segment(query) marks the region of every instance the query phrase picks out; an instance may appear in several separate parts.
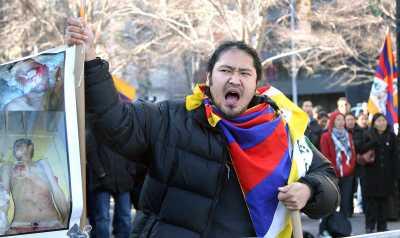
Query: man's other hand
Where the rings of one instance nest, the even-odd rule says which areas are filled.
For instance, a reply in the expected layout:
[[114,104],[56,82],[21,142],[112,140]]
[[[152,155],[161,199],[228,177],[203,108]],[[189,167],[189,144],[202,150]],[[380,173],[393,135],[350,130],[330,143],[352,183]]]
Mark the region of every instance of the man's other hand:
[[289,210],[300,210],[305,206],[311,195],[311,191],[308,185],[302,183],[296,182],[289,185],[282,187],[278,188],[279,191],[278,196],[278,200],[282,202]]

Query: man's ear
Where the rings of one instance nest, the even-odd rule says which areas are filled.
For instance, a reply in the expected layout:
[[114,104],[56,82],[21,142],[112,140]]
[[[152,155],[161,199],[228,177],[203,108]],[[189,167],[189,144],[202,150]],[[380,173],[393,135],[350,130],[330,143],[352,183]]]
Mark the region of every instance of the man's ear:
[[205,84],[208,88],[210,85],[210,76],[211,78],[210,73],[207,73]]

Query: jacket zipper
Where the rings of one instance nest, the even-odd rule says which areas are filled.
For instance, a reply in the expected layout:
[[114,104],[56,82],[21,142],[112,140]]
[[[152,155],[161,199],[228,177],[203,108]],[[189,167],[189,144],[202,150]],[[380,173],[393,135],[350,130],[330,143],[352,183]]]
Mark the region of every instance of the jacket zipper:
[[[207,237],[208,234],[210,230],[211,224],[211,223],[213,220],[212,218],[215,212],[216,207],[221,195],[222,190],[225,184],[225,170],[226,166],[230,167],[229,166],[227,163],[227,160],[225,159],[226,160],[221,163],[225,165],[224,167],[223,165],[221,170],[222,170],[219,174],[218,183],[219,185],[217,189],[216,196],[217,199],[213,201],[212,207],[209,215],[209,219],[206,226],[205,230],[201,236],[202,237]],[[225,148],[227,148],[227,145],[225,140],[223,140],[225,145]],[[221,133],[217,133],[220,135],[221,135]],[[229,178],[229,173],[228,175],[228,180]],[[228,173],[230,170],[229,168]],[[229,155],[230,157],[230,152]]]

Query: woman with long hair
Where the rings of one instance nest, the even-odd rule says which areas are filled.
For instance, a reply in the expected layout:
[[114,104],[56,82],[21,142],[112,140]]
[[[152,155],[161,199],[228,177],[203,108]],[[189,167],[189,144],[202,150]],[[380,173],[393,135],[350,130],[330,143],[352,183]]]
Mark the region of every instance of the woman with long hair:
[[371,127],[367,135],[366,141],[361,148],[361,152],[365,153],[372,150],[374,153],[374,159],[364,165],[365,178],[364,181],[364,188],[366,208],[365,217],[366,232],[370,233],[374,231],[376,224],[377,226],[377,231],[383,231],[387,230],[388,197],[393,193],[395,186],[395,169],[396,163],[395,146],[395,135],[383,114],[378,113],[373,116]]

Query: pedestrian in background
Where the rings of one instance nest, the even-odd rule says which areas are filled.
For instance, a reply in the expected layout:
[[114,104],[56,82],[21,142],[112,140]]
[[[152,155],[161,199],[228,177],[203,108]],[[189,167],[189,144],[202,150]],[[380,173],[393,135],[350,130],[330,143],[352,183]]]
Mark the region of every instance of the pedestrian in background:
[[341,212],[350,217],[352,213],[352,192],[354,171],[356,162],[356,157],[354,145],[351,133],[348,132],[345,128],[345,118],[343,114],[339,112],[333,112],[329,120],[328,131],[323,134],[321,138],[321,143],[320,147],[321,151],[331,162],[339,179],[339,186],[341,194],[341,202],[340,206]]
[[361,112],[358,116],[352,133],[353,137],[354,144],[357,156],[357,161],[355,171],[355,181],[356,203],[356,207],[359,212],[361,208],[364,213],[366,211],[365,204],[363,200],[364,194],[364,173],[365,175],[363,163],[358,159],[363,155],[361,150],[367,138],[368,130],[368,115]]
[[[114,151],[99,137],[94,133],[92,121],[87,120],[86,127],[86,138],[88,169],[88,209],[89,221],[92,227],[91,238],[110,238],[112,233],[115,238],[128,238],[131,232],[132,224],[131,210],[132,205],[130,192],[134,189],[134,179],[136,171],[135,163],[123,157]],[[114,200],[114,214],[112,223],[111,225],[110,206],[110,202],[111,196]],[[112,224],[112,231],[110,230]]]
[[[328,126],[328,131],[322,134],[320,144],[320,150],[332,164],[339,179],[339,186],[341,197],[340,208],[341,218],[346,219],[352,215],[352,210],[354,171],[356,160],[356,156],[352,136],[345,128],[345,116],[337,110],[330,115]],[[332,235],[327,221],[333,217],[329,216],[322,219],[319,229],[321,236],[325,237],[327,232]]]
[[373,116],[371,128],[368,133],[367,139],[360,150],[361,153],[365,153],[371,150],[374,152],[374,160],[364,165],[365,177],[365,194],[364,201],[366,202],[365,223],[367,233],[373,233],[376,227],[378,232],[387,230],[387,218],[389,198],[392,195],[395,188],[395,182],[396,178],[395,173],[396,158],[395,149],[395,135],[383,114],[378,113]]
[[337,101],[337,107],[336,111],[338,111],[344,115],[345,115],[350,112],[351,112],[351,105],[346,97],[340,97]]
[[349,112],[345,114],[345,127],[347,131],[353,134],[354,133],[354,129],[356,125],[356,119],[354,115],[350,112]]
[[307,128],[305,132],[305,134],[310,140],[317,149],[319,149],[319,143],[322,132],[322,129],[318,122],[313,116],[313,105],[311,101],[307,100],[302,103],[302,108],[307,114],[309,118],[309,120]]
[[322,130],[322,133],[326,132],[328,130],[328,126],[329,116],[327,112],[325,111],[320,111],[318,114],[318,119],[317,117],[318,123],[320,126]]

